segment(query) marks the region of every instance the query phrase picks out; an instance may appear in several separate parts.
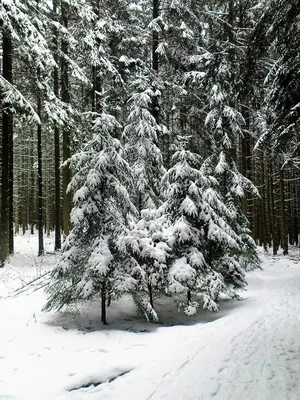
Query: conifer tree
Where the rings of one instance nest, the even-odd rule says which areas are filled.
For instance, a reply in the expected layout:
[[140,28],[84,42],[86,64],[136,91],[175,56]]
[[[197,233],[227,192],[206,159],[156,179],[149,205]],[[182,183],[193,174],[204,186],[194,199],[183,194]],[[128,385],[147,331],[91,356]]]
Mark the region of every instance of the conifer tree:
[[71,214],[73,227],[63,246],[61,259],[52,273],[52,282],[47,290],[49,295],[46,309],[59,309],[66,305],[82,300],[95,298],[100,296],[102,307],[102,321],[106,324],[106,304],[108,297],[115,298],[132,291],[136,283],[135,279],[131,276],[130,262],[126,262],[125,255],[120,244],[122,235],[126,237],[130,215],[134,215],[136,211],[130,200],[127,190],[124,184],[130,178],[130,170],[122,155],[122,148],[120,142],[113,137],[116,130],[119,126],[114,117],[103,112],[96,118],[93,129],[93,137],[80,152],[71,157],[71,163],[76,171],[69,186],[69,190],[74,190],[74,207]]
[[[154,311],[154,296],[164,290],[164,285],[166,265],[166,256],[160,248],[160,244],[154,242],[152,237],[153,228],[156,224],[156,211],[162,200],[161,180],[165,171],[163,165],[162,155],[158,145],[158,137],[162,129],[158,124],[153,113],[153,105],[158,97],[152,84],[153,80],[151,73],[148,77],[144,75],[136,78],[132,85],[134,89],[130,102],[131,106],[127,124],[124,130],[124,138],[126,142],[126,154],[131,166],[134,184],[131,195],[133,201],[138,211],[138,221],[131,233],[133,241],[129,243],[129,248],[144,272],[140,284],[140,291],[149,294],[149,304],[143,303],[144,313],[155,321],[157,317]],[[164,260],[164,267],[158,262],[157,257]]]
[[134,202],[139,211],[148,208],[156,208],[160,203],[160,187],[161,179],[164,173],[162,155],[158,145],[158,135],[161,129],[157,123],[151,109],[153,102],[153,97],[156,96],[146,76],[141,76],[133,85],[135,89],[130,100],[131,105],[127,124],[124,131],[124,137],[126,140],[126,150],[128,159],[132,167],[135,185],[133,195]]
[[[242,127],[244,120],[241,114],[235,109],[228,104],[228,95],[222,91],[219,81],[212,88],[210,105],[211,111],[207,114],[206,125],[210,130],[210,156],[205,160],[204,167],[205,172],[216,178],[219,183],[219,189],[220,195],[230,212],[227,216],[226,220],[232,228],[239,238],[240,247],[236,255],[235,261],[236,265],[240,264],[242,268],[248,270],[255,268],[260,264],[256,252],[256,246],[250,235],[249,224],[242,210],[242,199],[248,192],[253,196],[259,196],[258,191],[252,183],[240,173],[234,160],[234,148],[239,136],[242,136]],[[221,73],[219,79],[223,79],[226,83],[226,75],[227,71],[224,64],[220,69]],[[232,268],[229,263],[227,266],[228,272],[226,272],[227,279],[231,280],[235,273],[231,274]],[[228,248],[224,247],[222,252],[226,259],[226,254],[234,256]]]
[[239,240],[237,235],[225,219],[229,212],[214,187],[218,184],[214,178],[203,174],[200,168],[202,163],[201,157],[197,154],[187,150],[187,138],[181,138],[173,156],[173,165],[163,178],[168,181],[169,187],[167,191],[166,202],[162,206],[170,221],[166,232],[167,242],[172,249],[171,258],[171,264],[168,274],[168,293],[173,296],[178,296],[185,313],[189,315],[195,313],[199,307],[213,311],[218,310],[217,300],[220,292],[225,292],[232,296],[236,296],[232,289],[245,287],[245,279],[243,270],[235,263],[231,262],[230,266],[236,276],[232,283],[227,280],[222,268],[218,268],[217,260],[218,256],[208,250],[209,245],[213,243],[214,248],[224,248],[227,252],[231,249],[239,249]]
[[260,20],[253,30],[251,37],[251,45],[248,46],[248,55],[252,58],[254,66],[263,58],[268,58],[266,84],[267,97],[265,98],[267,113],[268,128],[264,133],[259,140],[260,144],[264,141],[268,143],[276,153],[280,153],[284,165],[295,162],[297,165],[299,158],[299,139],[298,134],[299,120],[299,71],[298,67],[299,55],[299,47],[298,20],[300,12],[300,7],[298,1],[275,0],[267,3]]

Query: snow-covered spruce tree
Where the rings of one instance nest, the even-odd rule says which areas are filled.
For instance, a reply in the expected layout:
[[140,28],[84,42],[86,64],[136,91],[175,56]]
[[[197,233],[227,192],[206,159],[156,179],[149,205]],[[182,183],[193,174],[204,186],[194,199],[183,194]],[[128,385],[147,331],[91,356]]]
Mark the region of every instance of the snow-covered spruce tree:
[[[239,249],[238,238],[236,234],[226,221],[226,215],[230,212],[223,203],[221,198],[214,188],[217,184],[215,179],[202,173],[201,168],[201,157],[197,154],[187,150],[187,138],[180,138],[175,152],[172,158],[173,165],[163,179],[168,182],[167,199],[161,208],[168,217],[169,222],[164,234],[167,239],[167,243],[172,249],[171,263],[168,273],[168,284],[167,293],[175,297],[188,315],[194,314],[200,305],[205,309],[215,311],[219,308],[216,302],[220,292],[224,292],[231,296],[235,296],[233,285],[226,280],[222,272],[217,269],[213,254],[207,251],[208,243],[214,243],[216,247],[224,249],[224,253],[232,248]],[[236,275],[236,287],[240,288],[245,286],[244,272],[235,265]]]
[[158,136],[161,130],[152,113],[151,107],[153,102],[153,97],[158,95],[154,91],[151,84],[151,77],[141,76],[132,84],[131,90],[132,94],[129,101],[130,105],[130,112],[128,118],[128,123],[125,128],[123,136],[126,141],[125,149],[128,160],[131,165],[133,173],[134,186],[132,196],[135,205],[140,213],[144,209],[155,208],[161,203],[161,179],[165,172],[163,165],[162,155],[158,145]]
[[93,130],[93,136],[83,149],[71,158],[71,165],[76,171],[69,186],[69,190],[74,190],[74,207],[71,214],[73,227],[63,246],[61,259],[51,275],[51,282],[47,288],[48,300],[44,310],[58,309],[75,302],[100,297],[102,306],[102,321],[106,324],[106,303],[109,298],[114,298],[133,291],[137,281],[132,276],[132,267],[124,249],[119,243],[121,237],[127,235],[128,219],[137,212],[130,200],[127,190],[124,185],[131,178],[131,173],[127,163],[122,156],[123,151],[120,142],[114,138],[115,131],[120,128],[114,117],[103,112],[95,120]]
[[[259,196],[258,192],[252,182],[240,173],[234,160],[233,154],[233,150],[239,136],[242,136],[242,125],[244,121],[243,117],[234,107],[230,106],[228,96],[222,89],[220,81],[213,85],[211,90],[210,111],[207,115],[206,120],[207,133],[210,141],[210,154],[203,165],[203,169],[204,173],[215,177],[219,183],[218,191],[226,206],[230,212],[226,217],[226,221],[232,228],[238,237],[239,248],[235,249],[222,248],[218,249],[220,259],[216,258],[216,265],[219,265],[220,270],[227,282],[234,284],[236,272],[233,267],[232,262],[236,264],[237,268],[240,267],[245,270],[250,270],[259,267],[259,260],[257,255],[255,243],[251,236],[247,219],[242,210],[242,200],[246,193],[251,193],[252,196]],[[223,78],[225,82],[229,77],[225,62],[220,67],[217,76],[220,80]],[[214,242],[210,247],[212,253],[217,254]]]
[[166,284],[167,259],[168,245],[152,238],[158,228],[159,220],[157,218],[156,211],[162,200],[161,180],[165,172],[161,152],[158,146],[158,136],[164,128],[158,125],[152,111],[153,99],[157,94],[152,84],[153,79],[150,73],[150,76],[142,75],[133,82],[131,89],[133,93],[130,100],[130,112],[128,118],[128,123],[124,130],[125,147],[128,160],[132,168],[134,185],[131,195],[133,201],[138,211],[139,220],[132,230],[132,240],[129,244],[129,248],[143,271],[140,284],[140,296],[146,293],[149,298],[148,310],[152,309],[150,317],[156,320],[157,316],[154,310],[154,296],[164,292]]
[[[245,120],[241,112],[243,108],[240,103],[239,76],[239,65],[242,59],[243,51],[241,44],[245,39],[240,37],[242,28],[236,26],[237,22],[241,23],[237,14],[240,10],[235,1],[223,1],[221,5],[212,3],[212,9],[203,15],[210,29],[204,29],[201,40],[202,45],[198,49],[198,54],[194,55],[195,78],[198,83],[199,91],[194,87],[192,71],[186,73],[186,80],[187,90],[191,90],[192,95],[197,98],[196,107],[192,106],[190,110],[190,115],[197,106],[196,119],[202,117],[204,124],[200,123],[199,134],[204,145],[201,151],[205,161],[202,167],[203,175],[215,177],[219,185],[215,188],[221,200],[229,211],[224,217],[239,238],[239,246],[235,250],[221,247],[215,252],[215,243],[210,244],[212,251],[216,257],[215,265],[224,265],[223,272],[224,279],[235,286],[236,268],[254,268],[259,265],[254,242],[250,236],[249,225],[242,209],[242,200],[246,194],[253,196],[258,196],[258,192],[250,180],[241,174],[235,161],[236,157],[236,148],[245,135],[249,134],[246,128],[244,133]],[[223,19],[215,18],[216,12],[220,12],[223,9]]]
[[160,119],[168,128],[168,135],[163,136],[162,149],[166,166],[170,166],[171,158],[170,145],[178,133],[184,135],[188,128],[188,118],[187,118],[189,103],[193,103],[190,99],[190,95],[183,86],[184,80],[184,73],[190,69],[191,59],[197,51],[197,45],[199,42],[200,22],[196,12],[200,6],[193,1],[189,1],[173,0],[169,2],[157,2],[158,6],[158,10],[157,17],[153,19],[148,27],[153,30],[153,35],[157,37],[157,45],[155,50],[158,60],[158,70],[157,79],[163,89],[162,94],[159,99]]
[[[169,148],[170,131],[164,126],[165,122],[169,127],[174,124],[169,118],[171,109],[174,104],[174,98],[182,95],[183,90],[179,85],[179,72],[178,55],[184,49],[191,38],[191,32],[182,20],[183,14],[180,16],[180,26],[177,30],[178,17],[177,8],[180,4],[162,4],[157,1],[152,1],[147,7],[146,3],[142,5],[148,18],[144,27],[142,40],[148,48],[152,57],[141,64],[134,82],[129,88],[131,95],[128,123],[125,129],[125,135],[128,141],[126,146],[129,159],[133,169],[135,186],[133,196],[134,202],[140,213],[140,218],[131,233],[134,239],[129,246],[139,264],[144,271],[143,279],[140,283],[140,291],[149,297],[148,309],[154,308],[154,297],[166,294],[168,284],[168,261],[171,250],[162,231],[166,220],[165,216],[155,209],[161,204],[163,186],[161,182],[163,171],[161,150],[165,153],[165,158],[169,164],[170,152]],[[151,317],[156,317],[156,313],[152,312]],[[177,51],[173,49],[175,41]],[[181,38],[179,50],[179,42],[177,38]],[[141,59],[145,59],[142,52]],[[185,11],[185,6],[180,3]],[[172,78],[175,72],[176,78]]]
[[119,247],[126,249],[127,255],[131,257],[133,267],[131,272],[137,283],[132,293],[133,299],[141,313],[149,320],[157,322],[159,317],[155,309],[154,302],[155,298],[165,296],[167,291],[169,260],[171,253],[171,248],[167,242],[164,227],[167,224],[168,220],[164,214],[160,214],[157,209],[144,209],[140,214],[140,218],[131,225],[131,229],[128,233],[128,236],[120,239]]
[[260,138],[259,145],[266,143],[275,153],[280,155],[283,165],[299,164],[300,157],[299,134],[300,109],[299,84],[299,61],[300,57],[299,48],[300,41],[299,28],[300,3],[295,0],[275,0],[266,2],[262,15],[252,32],[248,47],[248,55],[253,61],[254,66],[260,64],[262,60],[266,59],[264,72],[268,71],[265,82],[266,95],[264,101],[267,111],[268,128]]

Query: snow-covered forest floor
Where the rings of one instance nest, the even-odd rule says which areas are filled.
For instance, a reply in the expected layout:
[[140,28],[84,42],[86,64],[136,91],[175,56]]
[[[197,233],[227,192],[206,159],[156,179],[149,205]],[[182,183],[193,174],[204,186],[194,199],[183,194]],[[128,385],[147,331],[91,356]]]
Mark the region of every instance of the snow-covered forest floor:
[[264,270],[248,273],[249,291],[242,293],[242,301],[222,301],[218,314],[201,313],[193,317],[188,317],[178,314],[175,307],[159,299],[156,304],[162,320],[158,324],[146,323],[142,317],[138,317],[130,299],[124,299],[111,305],[108,310],[109,325],[104,327],[99,323],[100,303],[80,305],[67,313],[42,313],[41,309],[46,299],[42,290],[34,291],[35,284],[42,285],[42,279],[34,283],[31,290],[17,297],[6,297],[9,293],[51,269],[55,263],[56,255],[50,252],[53,246],[51,238],[47,239],[46,248],[49,252],[41,258],[36,257],[36,238],[27,235],[16,237],[16,253],[10,264],[0,271],[0,399],[37,400],[85,400],[161,400],[204,400],[208,399],[229,400],[300,400],[300,267],[298,250],[284,258],[261,254]]

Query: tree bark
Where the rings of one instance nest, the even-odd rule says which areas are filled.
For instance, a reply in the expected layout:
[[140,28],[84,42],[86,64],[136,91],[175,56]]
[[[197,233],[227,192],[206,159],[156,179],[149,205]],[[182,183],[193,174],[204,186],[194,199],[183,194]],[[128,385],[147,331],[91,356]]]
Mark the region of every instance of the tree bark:
[[149,300],[150,304],[153,309],[154,309],[154,305],[153,294],[152,286],[150,280],[150,276],[148,279],[148,284]]
[[281,168],[279,174],[280,194],[280,201],[281,221],[281,246],[283,250],[283,254],[286,255],[288,254],[288,244],[287,225],[286,220],[285,199],[285,193],[284,176],[284,172]]
[[[55,215],[54,219],[55,229],[55,235],[54,250],[61,249],[61,193],[60,170],[60,134],[59,129],[56,124],[54,127],[54,154],[55,192],[54,211]],[[53,73],[54,85],[54,93],[58,98],[59,92],[59,76],[58,69],[56,66]],[[54,57],[57,64],[58,64],[58,59],[57,55],[58,45],[57,30],[55,29],[53,42],[54,46]],[[53,0],[53,11],[56,16],[57,10],[57,0]]]
[[[1,176],[1,201],[0,236],[0,267],[3,267],[8,255],[13,252],[13,171],[13,114],[7,109],[6,104],[1,104],[4,109],[2,116],[2,142],[1,157],[2,161]],[[9,35],[3,33],[2,47],[3,49],[3,77],[11,83],[13,79],[12,70],[12,63],[13,59],[12,54],[12,41]]]
[[106,307],[106,284],[104,281],[101,285],[101,323],[102,321],[104,325],[107,325]]
[[[72,207],[72,197],[71,192],[67,193],[67,187],[71,180],[71,171],[68,165],[63,168],[63,230],[65,235],[68,235],[71,229],[70,215]],[[62,101],[66,103],[70,103],[69,71],[68,63],[62,55],[61,64],[61,91]],[[65,126],[63,129],[63,160],[64,162],[69,159],[71,155],[70,146],[71,146],[70,135],[69,129]],[[63,2],[61,6],[61,14],[62,24],[67,30],[68,26],[68,5]],[[69,51],[69,46],[68,41],[62,40],[62,44],[61,49],[63,54],[67,56]]]
[[[153,31],[152,36],[152,68],[155,74],[158,74],[159,66],[159,59],[157,51],[159,43],[159,38],[158,33],[157,31]],[[159,120],[159,105],[158,98],[156,95],[153,97],[152,104],[152,114],[158,124]],[[159,17],[159,0],[153,0],[153,19],[155,19]],[[154,90],[155,88],[155,83],[154,85]]]
[[[43,186],[42,163],[42,127],[39,123],[37,130],[37,142],[38,164],[38,178],[37,176],[38,184],[38,256],[40,256],[44,253],[43,230]],[[41,118],[41,97],[39,92],[37,102],[38,114]]]
[[269,186],[270,192],[269,194],[270,196],[272,220],[272,229],[273,255],[277,255],[279,245],[278,236],[278,225],[276,212],[275,203],[275,197],[274,193],[275,187],[274,183],[273,166],[273,162],[271,159],[269,166],[269,170],[270,188]]
[[262,224],[261,229],[261,245],[265,248],[263,249],[267,250],[267,244],[269,243],[268,236],[269,232],[268,231],[267,219],[266,214],[266,190],[265,171],[264,158],[264,154],[263,152],[261,159],[261,180],[262,184],[261,195],[261,209],[262,213],[261,224]]
[[30,187],[29,194],[29,198],[34,199],[33,201],[29,202],[29,209],[28,209],[30,225],[30,230],[31,234],[34,234],[34,228],[37,222],[36,217],[37,202],[36,199],[36,185],[37,187],[36,179],[36,175],[34,169],[34,149],[35,143],[34,136],[34,132],[35,131],[31,130],[30,135],[30,146],[29,167],[30,171],[29,182],[30,182],[29,189]]

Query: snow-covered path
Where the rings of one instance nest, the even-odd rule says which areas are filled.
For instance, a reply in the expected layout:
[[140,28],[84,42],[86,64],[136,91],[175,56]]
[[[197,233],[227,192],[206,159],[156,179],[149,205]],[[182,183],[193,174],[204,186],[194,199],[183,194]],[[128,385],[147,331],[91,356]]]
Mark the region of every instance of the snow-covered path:
[[[39,312],[45,298],[40,292],[14,299],[0,300],[0,399],[29,400],[163,400],[300,400],[300,263],[287,259],[273,258],[269,256],[264,258],[264,271],[255,271],[248,275],[249,290],[243,294],[243,301],[223,302],[217,315],[203,314],[191,319],[176,315],[172,309],[160,305],[162,320],[165,326],[146,323],[135,317],[132,305],[124,301],[112,307],[109,312],[110,325],[104,330],[98,322],[98,308],[86,308],[82,314],[75,313],[55,315]],[[6,273],[1,270],[0,286],[3,281]]]
[[[299,400],[300,394],[300,266],[283,273],[277,273],[272,277],[272,272],[266,273],[265,280],[254,277],[250,278],[250,287],[255,287],[251,294],[252,299],[246,310],[242,307],[228,315],[223,320],[218,320],[213,323],[214,331],[209,327],[211,336],[207,337],[203,331],[200,335],[193,350],[187,346],[186,350],[191,356],[183,367],[174,369],[163,384],[159,384],[150,399],[202,399],[237,400],[242,398],[252,400],[280,399]],[[206,345],[201,345],[206,336]]]

